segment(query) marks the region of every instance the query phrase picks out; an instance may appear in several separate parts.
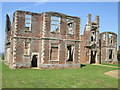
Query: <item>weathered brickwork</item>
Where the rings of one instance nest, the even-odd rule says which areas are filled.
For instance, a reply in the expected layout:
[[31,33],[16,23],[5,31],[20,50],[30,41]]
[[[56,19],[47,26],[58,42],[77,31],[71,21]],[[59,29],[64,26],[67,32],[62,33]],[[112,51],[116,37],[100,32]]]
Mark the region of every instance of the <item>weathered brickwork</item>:
[[[44,68],[44,69],[49,68],[73,68],[80,67],[80,63],[91,63],[89,64],[95,63],[99,63],[103,62],[106,63],[110,63],[117,62],[117,50],[116,52],[117,44],[117,36],[115,33],[109,32],[104,32],[100,34],[99,33],[99,16],[96,16],[95,20],[93,23],[91,20],[91,16],[92,15],[88,14],[87,19],[87,23],[84,30],[84,34],[80,36],[80,19],[79,17],[69,16],[61,13],[53,12],[33,13],[26,11],[16,11],[14,14],[12,24],[8,15],[6,15],[6,31],[5,52],[5,63],[10,66],[10,68],[14,69],[17,68],[29,68],[33,67]],[[104,33],[105,34],[105,38],[103,40],[103,38]],[[109,37],[108,33],[109,34],[113,35]]]
[[100,49],[99,34],[99,16],[96,16],[95,20],[93,23],[91,20],[91,16],[92,15],[88,14],[87,19],[87,23],[84,30],[84,34],[82,35],[81,36],[81,44],[79,45],[81,45],[80,49],[81,47],[80,51],[83,53],[80,55],[80,62],[83,63],[91,63],[89,64],[96,63],[100,63]]
[[101,42],[101,62],[104,63],[117,63],[118,62],[117,59],[117,35],[115,33],[111,32],[104,32],[100,34],[100,40],[101,38],[100,44]]
[[[63,68],[76,67],[80,67],[79,60],[79,55],[80,48],[79,50],[80,41],[79,36],[80,38],[79,32],[80,34],[80,28],[79,24],[80,22],[80,18],[78,17],[69,16],[67,15],[55,12],[45,12],[40,14],[38,13],[34,13],[23,11],[16,11],[14,14],[12,26],[10,20],[8,15],[7,14],[6,21],[6,33],[5,52],[5,63],[9,65],[12,68],[28,68],[32,67],[47,68]],[[56,29],[53,29],[52,25],[54,25],[54,28]],[[56,19],[59,18],[59,20]],[[53,16],[53,21],[52,19]],[[59,22],[59,26],[58,24]]]
[[90,63],[88,64],[97,63],[116,63],[118,62],[117,57],[117,35],[115,33],[111,32],[107,32],[99,33],[99,26],[100,28],[99,21],[99,16],[96,16],[96,17],[93,23],[91,20],[91,16],[92,15],[88,14],[87,19],[87,23],[84,30],[84,34],[82,36],[81,34],[80,50],[81,54],[80,52],[80,63]]

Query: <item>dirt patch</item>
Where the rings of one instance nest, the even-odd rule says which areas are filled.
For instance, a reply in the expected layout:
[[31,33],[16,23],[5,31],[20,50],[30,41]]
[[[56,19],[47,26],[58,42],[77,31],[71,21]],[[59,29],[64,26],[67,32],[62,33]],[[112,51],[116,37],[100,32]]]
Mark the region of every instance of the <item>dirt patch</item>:
[[111,70],[113,71],[109,71],[105,73],[104,74],[118,79],[119,78],[120,80],[120,73],[117,72],[120,72],[120,70]]

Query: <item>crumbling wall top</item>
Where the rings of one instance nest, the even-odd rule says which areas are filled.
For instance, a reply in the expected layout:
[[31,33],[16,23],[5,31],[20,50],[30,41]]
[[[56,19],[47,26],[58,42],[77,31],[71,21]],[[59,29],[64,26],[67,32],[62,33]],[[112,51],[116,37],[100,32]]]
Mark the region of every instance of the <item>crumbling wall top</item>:
[[103,32],[101,33],[100,34],[100,35],[108,33],[108,34],[112,34],[117,36],[117,34],[113,32]]
[[16,12],[28,14],[32,14],[41,15],[41,13],[35,13],[27,11],[16,10],[14,13],[15,15]]
[[17,10],[13,13],[15,14],[16,12],[28,14],[33,14],[40,15],[46,13],[44,14],[49,14],[55,16],[53,15],[57,16],[56,15],[64,16],[69,18],[73,18],[80,19],[80,18],[75,16],[71,16],[64,14],[56,12],[51,11],[53,12],[49,12],[37,13],[26,11]]

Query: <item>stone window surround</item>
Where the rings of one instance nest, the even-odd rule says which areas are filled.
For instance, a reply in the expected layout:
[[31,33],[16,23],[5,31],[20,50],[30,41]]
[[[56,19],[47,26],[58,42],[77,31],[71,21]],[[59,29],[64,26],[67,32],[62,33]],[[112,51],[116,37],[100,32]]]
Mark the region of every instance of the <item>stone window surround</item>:
[[[28,28],[28,30],[25,29],[25,32],[30,32],[31,30],[32,21],[31,21],[32,19],[32,15],[30,14],[25,14],[25,21],[25,28]],[[26,25],[30,25],[28,26],[26,26]],[[28,23],[26,22],[29,21]]]
[[[25,41],[24,43],[24,56],[30,56],[30,45],[31,47],[30,42],[26,41]],[[28,45],[27,49],[28,47],[27,51],[28,53],[26,55],[25,51],[26,45],[25,44],[29,44]]]
[[[50,43],[49,46],[50,46],[49,49],[49,59],[50,63],[52,61],[59,61],[60,48],[60,44],[59,43]],[[50,51],[51,51],[52,44],[54,45],[58,45],[58,60],[52,60],[50,59],[51,55]]]
[[[61,21],[61,17],[57,15],[57,16],[52,15],[51,17],[50,28],[50,32],[55,32],[57,30],[51,30],[53,29],[52,26],[53,26],[57,29],[56,27],[58,26],[58,34],[60,31],[60,27],[61,23],[60,25]],[[52,19],[53,16],[55,19]],[[54,23],[53,24],[53,22],[54,22]],[[56,23],[55,24],[55,22],[56,22]],[[59,24],[56,24],[57,23]]]
[[[74,63],[74,57],[75,49],[75,45],[73,44],[65,44],[66,51],[66,53],[68,49],[67,48],[68,45],[70,45],[74,47],[73,59],[72,63],[73,61]],[[67,56],[65,62],[70,62],[67,60]]]

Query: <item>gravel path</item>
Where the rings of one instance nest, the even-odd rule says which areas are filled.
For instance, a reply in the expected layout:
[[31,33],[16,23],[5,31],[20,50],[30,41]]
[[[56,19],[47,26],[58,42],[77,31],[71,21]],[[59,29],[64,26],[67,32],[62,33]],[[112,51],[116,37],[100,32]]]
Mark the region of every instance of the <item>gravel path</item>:
[[[119,78],[120,80],[120,70],[113,70],[111,71],[105,72],[104,74],[118,79]],[[116,68],[120,68],[120,67],[107,65],[96,64],[92,64],[92,65],[96,65],[109,67]],[[119,72],[119,73],[118,74],[118,72]]]
[[120,80],[120,73],[117,72],[120,72],[120,70],[111,70],[113,71],[109,71],[105,73],[104,74],[118,79],[119,78]]

